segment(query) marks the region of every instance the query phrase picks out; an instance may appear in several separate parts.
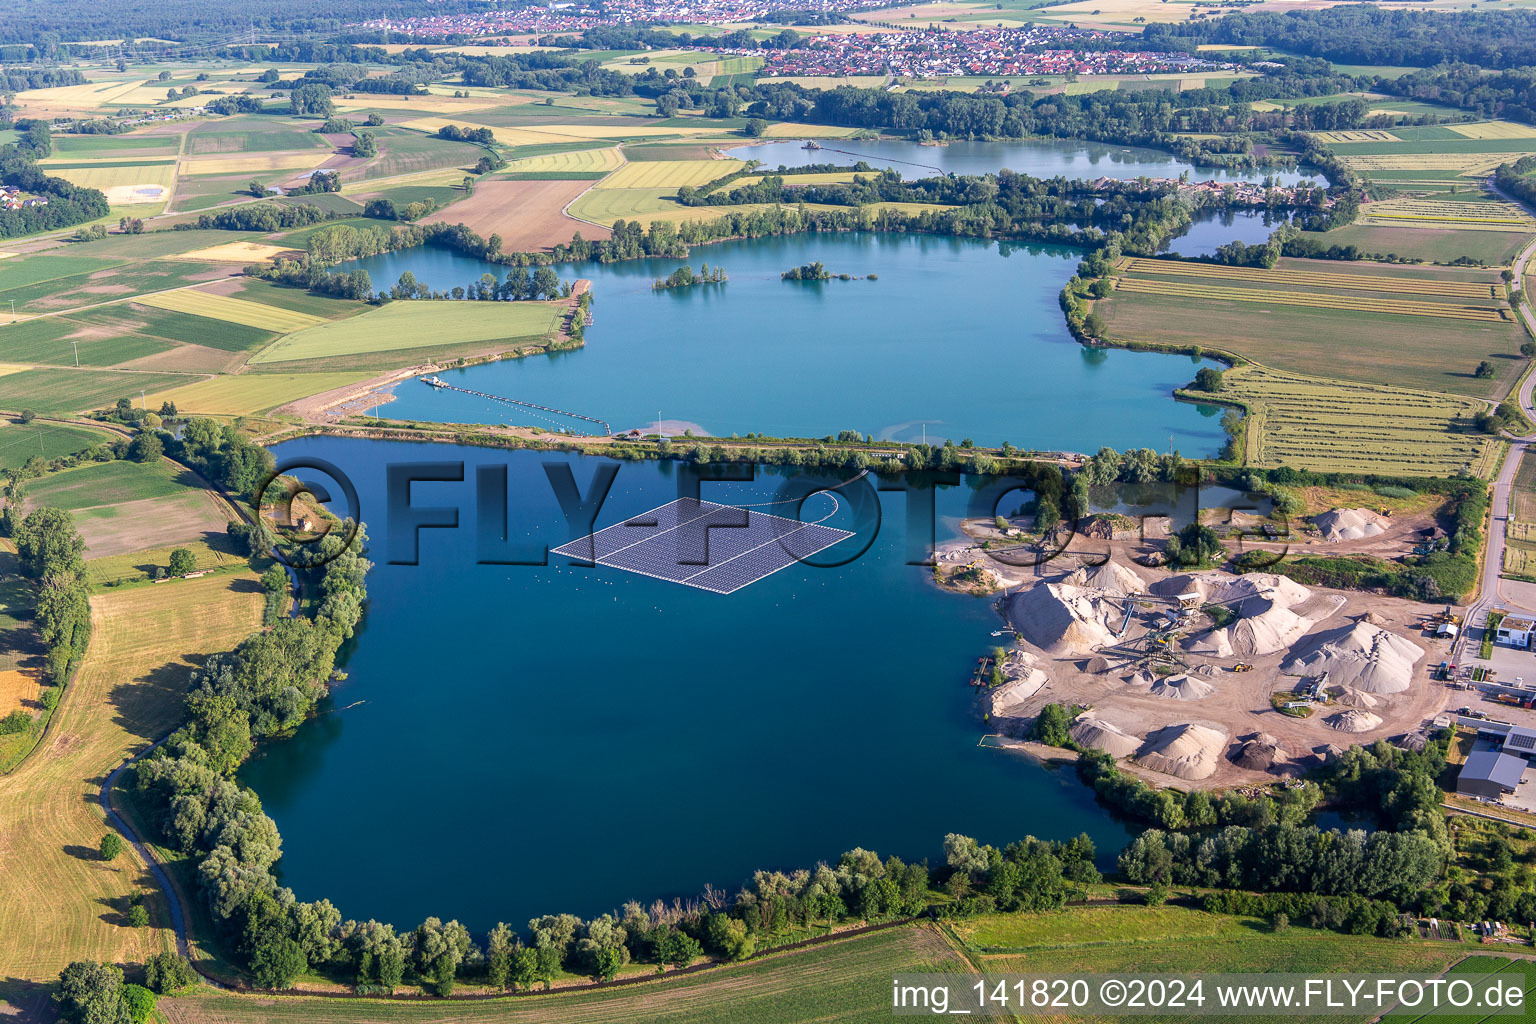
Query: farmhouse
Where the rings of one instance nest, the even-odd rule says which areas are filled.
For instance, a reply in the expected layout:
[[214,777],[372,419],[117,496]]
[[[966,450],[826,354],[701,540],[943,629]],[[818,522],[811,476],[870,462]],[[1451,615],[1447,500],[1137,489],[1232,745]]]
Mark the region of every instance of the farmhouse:
[[1483,750],[1470,753],[1457,779],[1457,790],[1459,794],[1494,800],[1515,792],[1527,767],[1527,763],[1523,758],[1492,750]]

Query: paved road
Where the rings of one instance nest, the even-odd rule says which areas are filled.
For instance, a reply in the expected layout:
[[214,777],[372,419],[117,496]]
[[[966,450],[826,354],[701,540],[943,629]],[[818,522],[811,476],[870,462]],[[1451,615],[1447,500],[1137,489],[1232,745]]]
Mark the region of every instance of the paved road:
[[[1528,608],[1506,599],[1500,593],[1501,572],[1514,478],[1522,458],[1536,437],[1522,437],[1514,440],[1500,473],[1494,482],[1491,504],[1491,518],[1482,579],[1477,601],[1468,609],[1464,622],[1468,627],[1486,621],[1486,612],[1497,604],[1536,616],[1536,608]],[[1526,416],[1536,422],[1536,410],[1533,406],[1533,390],[1536,386],[1536,371],[1527,374],[1514,398]],[[1536,238],[1512,262],[1516,286],[1522,285],[1528,263],[1536,256]],[[1517,310],[1536,339],[1536,317],[1528,302]]]
[[163,737],[137,753],[108,774],[100,790],[99,799],[108,823],[125,836],[148,867],[165,897],[175,937],[177,951],[184,956],[189,956],[186,912],[175,889],[163,868],[152,852],[114,809],[111,802],[111,792],[122,773],[128,768],[163,744],[168,737]]

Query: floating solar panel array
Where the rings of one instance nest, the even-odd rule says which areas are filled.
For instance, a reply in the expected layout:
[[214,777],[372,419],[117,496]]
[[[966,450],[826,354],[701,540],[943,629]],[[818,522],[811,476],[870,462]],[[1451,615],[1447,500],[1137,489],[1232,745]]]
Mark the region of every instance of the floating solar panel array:
[[643,514],[552,549],[555,554],[727,595],[826,549],[853,534],[846,530],[743,508],[690,498],[681,498]]

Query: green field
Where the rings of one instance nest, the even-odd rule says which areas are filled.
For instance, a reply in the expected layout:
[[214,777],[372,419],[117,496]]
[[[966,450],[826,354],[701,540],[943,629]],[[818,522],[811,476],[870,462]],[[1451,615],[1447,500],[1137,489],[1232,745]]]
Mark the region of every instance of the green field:
[[31,408],[41,413],[75,412],[111,406],[121,397],[137,396],[141,390],[158,391],[196,379],[183,374],[61,369],[35,369],[0,375],[0,408],[15,410]]
[[89,559],[86,564],[87,582],[94,587],[148,579],[156,568],[168,568],[171,553],[178,548],[185,548],[193,554],[195,571],[248,565],[248,558],[242,553],[235,550],[227,535],[215,535],[209,540],[188,541],[177,545],[118,555]]
[[108,433],[89,428],[37,421],[27,424],[9,420],[0,420],[0,471],[21,466],[30,458],[37,457],[47,460],[82,451],[113,437]]
[[122,259],[105,259],[73,255],[44,255],[11,258],[0,262],[0,294],[39,285],[46,282],[59,281],[80,275],[106,270],[124,263]]
[[[0,278],[0,306],[7,308],[13,300],[18,312],[48,312],[101,303],[181,286],[200,280],[211,280],[232,274],[235,268],[186,261],[149,260],[9,288]],[[17,262],[24,268],[31,260],[7,260],[6,263]]]
[[891,973],[899,971],[965,973],[965,961],[935,932],[923,927],[904,927],[730,967],[647,984],[580,993],[542,995],[487,1001],[366,1001],[294,998],[267,999],[204,991],[189,997],[161,1001],[161,1007],[176,1024],[227,1024],[301,1022],[305,1024],[353,1024],[358,1021],[481,1022],[503,1024],[802,1024],[807,1021],[874,1024],[891,1020],[890,997]]
[[435,346],[535,338],[551,332],[566,305],[540,302],[421,301],[397,301],[359,316],[302,330],[283,338],[251,359],[251,365],[407,350]]
[[[1464,256],[1473,258],[1489,266],[1505,266],[1531,238],[1530,233],[1446,228],[1378,226],[1356,222],[1324,233],[1305,233],[1308,237],[1328,246],[1354,245],[1365,253],[1414,257],[1431,262],[1448,263]],[[1383,172],[1372,172],[1373,178]]]
[[256,279],[245,279],[240,282],[237,290],[231,293],[233,297],[329,319],[335,319],[356,314],[368,308],[365,304],[359,301],[337,299],[313,294],[302,289],[274,284]]
[[59,317],[42,317],[0,327],[0,352],[4,359],[14,362],[64,366],[75,366],[77,354],[80,366],[105,367],[167,350],[174,346],[162,341],[126,332],[114,337],[100,337],[98,332],[93,333],[83,324]]
[[248,119],[225,122],[216,121],[194,130],[188,137],[187,154],[192,155],[289,151],[310,148],[327,148],[328,144],[324,137],[310,130],[285,125],[280,122],[254,122]]
[[[1271,271],[1228,268],[1174,261],[1133,260],[1110,298],[1094,303],[1111,340],[1122,343],[1219,349],[1282,370],[1486,398],[1504,395],[1524,366],[1518,350],[1526,335],[1514,321],[1502,319],[1497,272],[1350,262],[1284,259]],[[1497,368],[1493,379],[1478,379],[1472,372],[1485,359]]]
[[72,510],[174,495],[195,484],[187,471],[165,461],[144,464],[125,460],[115,460],[110,462],[89,464],[47,475],[29,483],[26,489],[30,505],[43,505]]
[[122,325],[138,334],[171,341],[204,346],[232,352],[252,350],[271,340],[276,335],[262,329],[188,313],[160,309],[135,303],[123,303],[71,314],[67,319],[72,322],[110,327]]
[[486,155],[486,150],[475,144],[451,141],[407,129],[385,129],[375,129],[379,155],[367,165],[364,171],[364,178],[378,178],[452,167],[472,168],[479,159]]
[[1492,472],[1496,444],[1491,438],[1475,431],[1471,419],[1482,406],[1473,400],[1286,373],[1255,365],[1227,371],[1221,399],[1244,403],[1249,409],[1246,458],[1250,464],[1265,467],[1283,465],[1322,472],[1344,472],[1418,476],[1451,476],[1466,468],[1480,476]]

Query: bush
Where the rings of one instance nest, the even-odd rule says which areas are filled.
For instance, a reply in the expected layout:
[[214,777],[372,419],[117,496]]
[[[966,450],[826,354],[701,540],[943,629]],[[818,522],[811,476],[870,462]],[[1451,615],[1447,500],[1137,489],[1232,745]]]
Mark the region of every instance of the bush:
[[161,994],[168,994],[191,985],[197,978],[189,959],[174,952],[163,952],[154,955],[145,963],[145,976],[147,985],[154,991]]
[[103,861],[113,861],[122,851],[122,840],[116,832],[109,832],[104,834],[99,844],[99,855]]
[[1406,487],[1394,485],[1375,485],[1370,489],[1376,494],[1384,497],[1401,499],[1414,497],[1418,492]]
[[122,1001],[130,1024],[141,1024],[154,1018],[156,1003],[155,996],[148,988],[135,984],[125,984],[122,989]]
[[0,735],[7,735],[25,732],[31,727],[33,720],[32,716],[23,710],[17,709],[0,719]]

